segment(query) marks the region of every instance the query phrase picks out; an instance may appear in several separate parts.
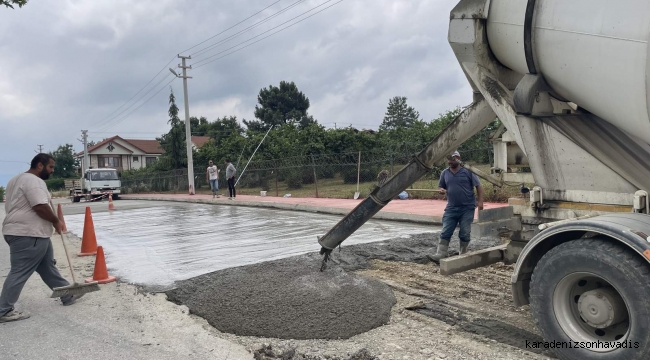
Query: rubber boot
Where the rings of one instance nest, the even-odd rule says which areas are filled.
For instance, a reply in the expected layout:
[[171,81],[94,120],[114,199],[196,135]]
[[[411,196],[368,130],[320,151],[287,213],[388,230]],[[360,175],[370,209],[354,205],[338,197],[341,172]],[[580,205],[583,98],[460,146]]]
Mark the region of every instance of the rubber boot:
[[467,253],[468,249],[469,242],[465,242],[461,241],[460,244],[460,252],[459,250],[460,255]]
[[428,258],[432,261],[438,264],[440,260],[448,257],[449,243],[449,241],[446,241],[441,239],[438,244],[437,251],[435,255],[427,255]]

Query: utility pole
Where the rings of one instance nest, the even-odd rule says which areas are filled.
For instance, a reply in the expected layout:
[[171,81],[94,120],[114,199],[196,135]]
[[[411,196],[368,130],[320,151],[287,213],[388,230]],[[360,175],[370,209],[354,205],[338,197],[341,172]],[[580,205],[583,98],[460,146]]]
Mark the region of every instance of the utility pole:
[[182,63],[177,66],[183,70],[182,79],[183,79],[184,93],[185,121],[186,137],[187,150],[188,172],[188,177],[189,195],[195,195],[194,184],[193,161],[191,135],[191,126],[189,116],[188,91],[187,84],[187,79],[193,77],[188,77],[186,72],[188,68],[191,69],[191,65],[186,67],[186,59],[191,59],[191,56],[181,56],[179,53],[178,57],[182,59]]
[[88,136],[88,130],[81,130],[82,134],[82,139],[84,147],[84,157],[82,163],[82,177],[85,176],[85,171],[89,169],[89,165],[88,144],[88,140],[87,142]]
[[36,145],[40,148],[39,149],[38,153],[42,153],[43,151],[43,145]]

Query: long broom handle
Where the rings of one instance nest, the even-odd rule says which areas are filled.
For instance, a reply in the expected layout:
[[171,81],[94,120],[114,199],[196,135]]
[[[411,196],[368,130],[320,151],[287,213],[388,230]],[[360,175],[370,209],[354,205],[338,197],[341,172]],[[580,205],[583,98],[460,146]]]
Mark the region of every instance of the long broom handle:
[[77,284],[75,274],[73,268],[65,242],[64,238],[62,233],[60,234],[59,234],[61,238],[66,256],[69,266],[71,273],[73,283]]
[[[73,283],[77,284],[75,274],[73,268],[65,242],[64,238],[62,233],[59,233],[64,249],[68,263],[71,273]],[[58,214],[54,209],[53,203],[50,200],[50,206],[55,215],[58,217]]]

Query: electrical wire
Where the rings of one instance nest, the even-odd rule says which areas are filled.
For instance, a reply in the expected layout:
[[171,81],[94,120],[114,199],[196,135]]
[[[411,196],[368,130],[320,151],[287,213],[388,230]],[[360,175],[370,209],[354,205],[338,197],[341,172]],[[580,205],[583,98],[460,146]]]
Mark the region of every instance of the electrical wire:
[[255,28],[277,16],[287,11],[301,3],[307,0],[299,0],[286,8],[281,10],[254,24],[226,38],[221,40],[214,44],[210,45],[191,54],[191,56],[196,57],[203,55],[207,50],[217,46],[221,44],[231,40],[246,32]]
[[295,17],[288,21],[279,25],[241,43],[235,46],[213,55],[209,57],[192,64],[192,65],[204,62],[203,64],[194,67],[192,68],[196,69],[223,58],[234,53],[244,49],[265,39],[285,30],[326,10],[344,1],[345,0],[340,0],[329,6],[288,26],[287,26],[256,41],[238,49],[219,57],[209,61],[205,62],[205,61],[218,55],[229,50],[241,45],[269,32],[311,11],[334,0],[329,0],[327,1],[296,17]]
[[278,3],[282,1],[283,0],[279,0],[250,16],[236,24],[230,27],[211,37],[179,53],[184,53],[220,35],[233,28],[260,13]]
[[[119,116],[122,112],[114,116],[111,116],[114,114],[127,104],[141,92],[170,64],[176,57],[177,56],[173,56],[170,61],[165,64],[158,73],[145,84],[139,91],[130,98],[123,104],[111,113],[105,117],[101,120],[95,123],[96,124],[103,122],[108,119],[108,122]],[[142,97],[146,96],[146,94],[145,93]]]
[[[95,125],[101,126],[99,124],[107,120],[109,122],[120,116],[124,111],[114,115],[117,112],[130,102],[139,94],[160,75],[177,56],[173,56],[153,77],[140,90],[119,107],[102,119],[96,122]],[[236,24],[209,38],[179,53],[183,53],[192,49],[202,44],[227,31],[257,15],[265,10],[282,1],[283,0],[278,0],[261,10],[257,12]],[[141,96],[135,101],[136,103],[146,96],[146,93]]]
[[[120,123],[127,118],[133,113],[139,109],[145,104],[151,100],[159,93],[175,80],[178,78],[174,77],[171,80],[162,87],[153,95],[141,104],[136,108],[113,124],[108,127],[109,128],[116,125]],[[108,128],[103,128],[105,129],[100,130],[104,131]]]
[[[115,117],[107,122],[107,123],[100,129],[105,130],[115,125],[123,120],[123,119],[118,120],[116,123],[110,125],[111,121],[112,121],[116,119],[126,111],[133,107],[137,102],[137,101],[133,103],[133,104],[126,108]],[[143,98],[153,90],[165,80],[171,76],[173,76],[170,72],[168,75],[160,79],[156,85],[155,85],[145,93],[142,95],[141,100]],[[132,112],[128,113],[131,114]]]
[[[291,24],[252,43],[212,60],[206,62],[206,60],[210,59],[225,52],[242,45],[252,40],[294,20],[332,1],[329,0],[279,25],[219,53],[213,55],[196,63],[205,62],[196,68],[206,65],[261,41],[289,28],[338,4],[345,0],[340,0],[329,6],[320,10],[313,14]],[[124,104],[112,113],[106,118],[111,117],[108,122],[113,121],[143,98],[169,76],[163,78],[153,87],[131,105],[114,116],[110,116],[113,114],[134,98],[143,90],[172,62],[175,57],[173,57],[150,81]],[[172,82],[174,78],[161,88],[151,97],[142,103],[137,107],[111,125],[107,123],[98,130],[104,131],[122,122],[132,114],[153,98],[163,89]],[[212,37],[182,52],[187,51],[199,45],[204,43],[230,29],[236,26],[267,9],[280,1],[278,1],[265,8],[235,25]],[[278,14],[287,10],[303,1],[304,0],[300,0],[282,11],[275,14],[267,18],[267,20]],[[102,121],[106,119],[105,117]]]

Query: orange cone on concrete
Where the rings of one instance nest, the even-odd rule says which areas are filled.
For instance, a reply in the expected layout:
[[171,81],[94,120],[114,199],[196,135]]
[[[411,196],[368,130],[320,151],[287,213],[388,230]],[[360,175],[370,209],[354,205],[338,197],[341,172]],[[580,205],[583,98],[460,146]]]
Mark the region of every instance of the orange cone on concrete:
[[94,277],[85,279],[85,283],[96,282],[100,284],[104,284],[116,281],[116,277],[108,275],[103,249],[100,245],[97,249],[97,254],[95,262],[95,266],[93,276]]
[[67,227],[65,222],[62,210],[62,205],[60,204],[58,204],[57,210],[57,214],[58,218],[62,224],[63,225],[62,228],[63,233],[68,233]]
[[81,251],[77,256],[89,256],[97,254],[97,243],[95,234],[94,225],[92,218],[90,207],[86,207],[84,226],[82,240]]
[[112,193],[109,193],[109,198],[108,196],[109,201],[108,210],[115,210],[114,204],[112,198]]

